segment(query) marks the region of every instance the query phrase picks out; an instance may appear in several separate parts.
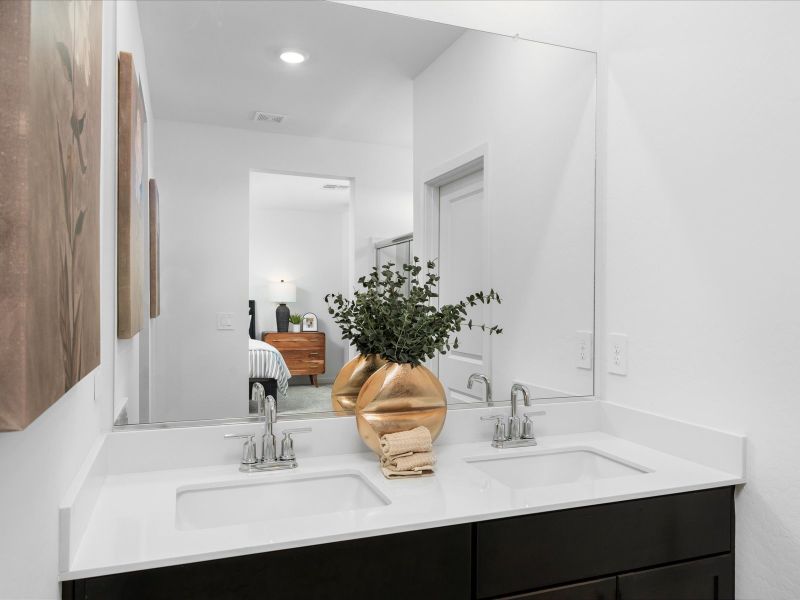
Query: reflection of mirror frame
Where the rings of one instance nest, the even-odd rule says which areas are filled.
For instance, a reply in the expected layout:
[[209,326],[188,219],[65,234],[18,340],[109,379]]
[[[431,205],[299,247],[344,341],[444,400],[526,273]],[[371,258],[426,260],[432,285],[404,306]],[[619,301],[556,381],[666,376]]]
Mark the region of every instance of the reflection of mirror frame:
[[[150,429],[159,429],[244,423],[259,423],[263,419],[256,416],[182,421],[175,421],[113,426],[113,430]],[[418,221],[415,213],[415,237],[412,248],[412,255],[416,254],[422,258],[436,255],[429,246],[424,223],[422,228],[418,228]],[[284,414],[277,417],[279,421],[291,421],[301,419],[317,419],[343,416],[342,413],[331,411]],[[423,190],[423,197],[434,189],[438,192],[437,178],[448,174],[449,170],[445,169],[437,173],[427,173],[422,180]],[[593,319],[596,319],[596,263],[597,259],[596,236],[597,222],[595,217],[593,224],[593,271],[595,282],[592,300],[593,312]],[[596,369],[592,369],[592,393],[584,395],[556,396],[549,398],[541,397],[535,399],[540,402],[556,399],[583,399],[593,397],[596,389]],[[476,402],[467,404],[448,404],[448,410],[457,410],[488,407],[487,402]],[[462,28],[466,31],[475,31],[492,35],[540,44],[552,45],[544,42],[468,28]],[[591,51],[568,48],[564,51],[583,52],[595,55],[594,72],[596,85],[597,68],[596,53]],[[486,154],[485,146],[472,151],[473,158],[482,160]],[[463,160],[469,153],[453,161],[450,171],[459,166],[467,166]],[[504,399],[494,399],[492,406],[502,407],[509,406],[510,402]],[[595,215],[597,198],[596,193],[597,182],[595,176],[593,188]],[[595,125],[597,121],[597,105],[596,99],[593,112]],[[373,247],[376,258],[379,246],[377,242]],[[351,261],[350,270],[351,280],[355,280]],[[415,20],[436,22],[429,19],[417,19]],[[396,14],[397,18],[412,18]],[[434,365],[434,372],[438,373],[438,365]],[[415,180],[414,186],[419,186],[419,180]],[[438,213],[434,221],[438,223]],[[593,348],[593,356],[597,356]],[[425,214],[429,218],[433,215]],[[298,175],[302,173],[291,173]]]

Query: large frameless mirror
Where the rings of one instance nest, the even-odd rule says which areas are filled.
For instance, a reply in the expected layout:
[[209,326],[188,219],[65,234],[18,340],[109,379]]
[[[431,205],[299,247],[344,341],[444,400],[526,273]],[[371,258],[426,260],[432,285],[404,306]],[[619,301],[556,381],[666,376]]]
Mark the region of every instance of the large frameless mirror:
[[424,362],[441,381],[451,409],[508,401],[512,383],[524,384],[534,399],[580,397],[593,395],[595,152],[596,54],[327,2],[194,2],[138,2],[143,48],[132,53],[145,110],[150,202],[143,198],[137,215],[143,234],[142,276],[141,330],[116,342],[114,425],[245,418],[257,414],[251,391],[257,383],[276,398],[279,416],[348,414],[348,407],[331,398],[334,379],[357,353],[328,311],[327,293],[352,299],[360,277],[385,264],[430,264],[438,279],[438,306],[456,302],[474,292],[494,290],[503,300],[469,307],[469,322],[502,328],[500,335],[462,327],[457,348]]

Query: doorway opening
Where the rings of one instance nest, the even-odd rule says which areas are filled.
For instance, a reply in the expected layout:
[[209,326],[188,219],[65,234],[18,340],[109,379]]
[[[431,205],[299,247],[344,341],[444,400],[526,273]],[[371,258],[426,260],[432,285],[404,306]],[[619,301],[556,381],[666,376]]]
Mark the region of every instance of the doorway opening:
[[[335,376],[348,359],[347,345],[341,338],[340,331],[328,313],[324,298],[328,293],[348,289],[354,267],[353,212],[353,178],[280,172],[250,171],[249,234],[249,287],[250,309],[253,313],[250,331],[250,384],[265,374],[252,372],[252,367],[275,362],[257,359],[254,354],[274,350],[279,354],[292,376],[286,383],[277,382],[278,414],[330,411],[330,387]],[[257,411],[258,407],[250,406],[250,412]]]

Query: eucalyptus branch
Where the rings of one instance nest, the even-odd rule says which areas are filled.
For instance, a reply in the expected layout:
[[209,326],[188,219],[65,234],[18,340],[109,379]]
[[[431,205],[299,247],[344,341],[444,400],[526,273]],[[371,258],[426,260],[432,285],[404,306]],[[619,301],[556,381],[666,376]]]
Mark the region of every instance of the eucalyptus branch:
[[[380,267],[373,267],[369,275],[358,278],[359,287],[350,300],[340,293],[325,295],[329,313],[342,332],[342,337],[350,342],[362,355],[377,354],[392,362],[417,365],[436,356],[458,348],[458,338],[452,335],[462,331],[462,326],[472,329],[479,329],[489,334],[502,334],[502,329],[497,325],[477,324],[468,318],[468,308],[482,304],[501,303],[501,298],[495,290],[475,292],[458,302],[437,307],[431,301],[439,297],[437,291],[440,278],[435,269],[435,261],[427,261],[425,277],[419,277],[423,270],[419,258],[414,257],[413,262],[398,267],[390,262]],[[408,292],[404,293],[406,283],[410,284]]]

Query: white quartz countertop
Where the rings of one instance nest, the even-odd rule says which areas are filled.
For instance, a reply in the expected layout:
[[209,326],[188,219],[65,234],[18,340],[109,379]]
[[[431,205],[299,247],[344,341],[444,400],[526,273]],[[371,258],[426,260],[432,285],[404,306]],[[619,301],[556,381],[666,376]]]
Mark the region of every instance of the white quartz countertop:
[[[86,519],[85,532],[60,579],[75,579],[187,563],[386,534],[711,488],[743,483],[743,478],[598,431],[541,437],[537,447],[496,450],[486,441],[435,446],[438,460],[435,477],[389,481],[382,476],[375,457],[368,453],[305,457],[298,451],[299,468],[289,471],[247,474],[239,473],[237,464],[149,471],[107,475],[99,488],[93,509]],[[387,506],[195,530],[180,530],[176,524],[176,499],[179,488],[215,483],[281,479],[339,472],[359,473],[391,501]],[[566,449],[589,449],[636,466],[646,473],[525,489],[511,489],[483,473],[464,459],[544,453]]]

